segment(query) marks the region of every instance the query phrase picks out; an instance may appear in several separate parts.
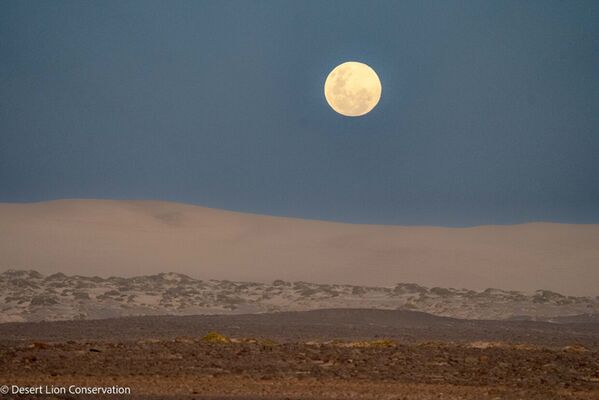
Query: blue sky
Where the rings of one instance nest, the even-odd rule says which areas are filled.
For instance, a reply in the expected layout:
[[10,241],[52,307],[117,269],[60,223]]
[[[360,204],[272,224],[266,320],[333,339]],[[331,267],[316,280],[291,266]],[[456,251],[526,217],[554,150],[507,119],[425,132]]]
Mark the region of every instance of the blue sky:
[[[364,223],[460,226],[542,221],[599,223],[599,1],[415,1],[211,1],[53,1],[3,1],[0,5],[0,201],[35,201],[64,198],[162,199],[249,212]],[[370,64],[382,78],[383,96],[372,113],[360,118],[341,117],[327,106],[323,93],[323,82],[331,68],[350,59]]]

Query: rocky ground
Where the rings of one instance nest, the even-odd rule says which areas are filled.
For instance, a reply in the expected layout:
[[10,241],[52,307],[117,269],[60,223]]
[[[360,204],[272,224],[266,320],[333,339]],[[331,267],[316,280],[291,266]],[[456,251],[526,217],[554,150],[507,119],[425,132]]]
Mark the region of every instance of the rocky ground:
[[429,288],[411,283],[398,283],[389,287],[380,287],[276,281],[269,283],[195,279],[182,274],[168,273],[130,278],[116,277],[105,278],[67,275],[59,273],[45,276],[35,271],[22,271],[8,270],[0,274],[0,322],[9,322],[96,319],[142,315],[243,314],[285,311],[300,311],[331,308],[363,308],[420,311],[436,315],[466,319],[504,319],[560,321],[564,319],[591,320],[599,321],[599,298],[569,296],[545,290],[528,293],[495,289],[489,289],[479,292],[472,290],[435,287]]
[[547,347],[558,348],[577,343],[590,348],[599,348],[599,323],[551,323],[539,321],[515,321],[465,320],[436,316],[420,312],[399,310],[343,309],[328,309],[299,312],[285,312],[264,314],[175,316],[151,316],[116,318],[103,320],[14,323],[0,324],[0,341],[11,341],[17,343],[28,340],[56,341],[75,340],[115,341],[154,338],[169,339],[181,336],[198,336],[214,330],[233,337],[252,337],[283,342],[326,341],[339,339],[348,340],[365,340],[381,338],[389,338],[405,343],[420,343],[424,341],[433,341],[467,343],[474,341],[495,341],[515,343],[524,343]]
[[[400,311],[354,310],[324,310],[315,312],[235,316],[161,317],[126,318],[110,320],[0,324],[0,385],[111,386],[131,387],[131,394],[105,396],[113,399],[415,399],[599,399],[599,327],[595,324],[553,324],[538,322],[474,321],[464,321]],[[10,394],[2,398],[87,398],[67,395],[27,397]],[[209,332],[221,329],[219,334]]]
[[436,342],[406,345],[389,340],[279,343],[261,340],[243,339],[222,343],[195,337],[182,337],[170,340],[148,339],[132,342],[109,342],[81,341],[23,343],[17,346],[0,345],[0,378],[2,382],[19,385],[117,385],[131,388],[132,394],[139,397],[158,396],[165,398],[190,398],[206,396],[260,396],[345,399],[416,398],[535,398],[540,399],[563,398],[599,398],[599,352],[578,346],[556,349],[500,343],[478,342],[462,345]]

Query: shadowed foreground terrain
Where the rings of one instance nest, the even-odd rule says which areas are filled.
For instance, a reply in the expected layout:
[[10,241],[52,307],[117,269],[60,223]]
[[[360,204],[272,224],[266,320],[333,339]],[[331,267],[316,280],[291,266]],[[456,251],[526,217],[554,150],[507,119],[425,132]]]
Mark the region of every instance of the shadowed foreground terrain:
[[[132,394],[107,396],[106,398],[173,399],[467,399],[599,399],[599,325],[591,323],[552,324],[541,322],[495,321],[465,321],[406,311],[353,310],[348,309],[254,315],[164,317],[145,317],[104,320],[0,324],[0,384],[69,386],[73,385],[130,387]],[[4,398],[27,398],[22,396],[10,395]],[[49,398],[80,398],[63,396]],[[208,334],[215,330],[222,334]]]

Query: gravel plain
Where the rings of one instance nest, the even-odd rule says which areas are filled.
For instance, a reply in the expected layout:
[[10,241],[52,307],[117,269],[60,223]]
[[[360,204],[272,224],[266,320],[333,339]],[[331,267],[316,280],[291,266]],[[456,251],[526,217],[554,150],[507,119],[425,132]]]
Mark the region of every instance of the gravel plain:
[[[599,399],[599,331],[595,325],[516,324],[511,328],[500,321],[461,321],[416,314],[380,313],[374,310],[326,310],[317,312],[254,316],[126,318],[108,321],[87,321],[0,325],[0,384],[29,386],[40,385],[118,386],[131,388],[131,395],[90,396],[62,395],[9,395],[1,398],[41,398],[56,399],[79,398],[144,399],[472,399]],[[494,324],[503,325],[503,329],[492,330]],[[522,341],[528,331],[531,341]],[[205,337],[211,331],[222,332]]]

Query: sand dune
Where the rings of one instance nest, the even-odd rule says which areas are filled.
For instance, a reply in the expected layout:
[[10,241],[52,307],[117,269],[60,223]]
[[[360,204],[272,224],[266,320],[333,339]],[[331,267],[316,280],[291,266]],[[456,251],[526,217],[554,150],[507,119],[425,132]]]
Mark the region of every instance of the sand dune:
[[415,282],[430,286],[482,289],[490,287],[528,291],[543,288],[576,295],[597,295],[599,284],[599,225],[576,225],[545,223],[465,228],[412,227],[346,224],[239,213],[169,202],[145,201],[61,200],[48,202],[20,204],[8,203],[0,204],[0,270],[31,268],[47,273],[60,271],[71,274],[128,276],[170,271],[184,273],[197,278],[266,281],[277,279],[390,286],[398,282]]

